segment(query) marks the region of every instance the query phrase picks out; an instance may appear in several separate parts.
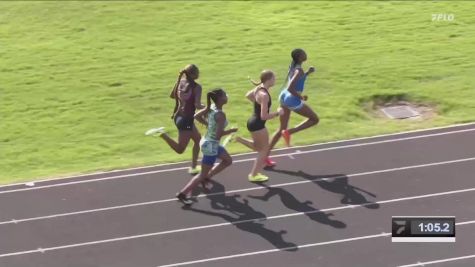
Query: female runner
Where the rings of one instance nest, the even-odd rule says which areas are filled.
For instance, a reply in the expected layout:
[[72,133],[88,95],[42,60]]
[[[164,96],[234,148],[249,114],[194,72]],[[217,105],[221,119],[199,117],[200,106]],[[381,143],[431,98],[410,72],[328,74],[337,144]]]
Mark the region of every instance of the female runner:
[[248,176],[249,181],[254,182],[262,182],[266,181],[270,178],[260,172],[264,166],[268,154],[269,146],[269,134],[267,128],[265,127],[266,121],[281,115],[283,112],[283,108],[278,108],[277,112],[269,113],[272,104],[271,97],[269,92],[271,88],[275,83],[275,76],[273,72],[269,70],[264,70],[260,76],[260,83],[255,82],[251,80],[251,81],[256,87],[248,92],[246,96],[253,104],[254,108],[252,116],[247,123],[247,127],[252,136],[252,141],[240,137],[236,137],[236,141],[258,152],[258,155],[255,161],[250,174]]
[[[179,201],[186,205],[190,205],[194,202],[189,198],[192,191],[198,184],[206,181],[206,180],[220,172],[232,164],[232,159],[224,147],[220,145],[220,139],[224,136],[236,132],[237,128],[225,130],[227,123],[226,116],[222,109],[228,100],[226,93],[223,89],[215,89],[207,94],[207,104],[206,108],[198,112],[195,116],[196,119],[207,126],[207,132],[201,143],[201,149],[203,154],[201,172],[189,181],[189,182],[176,196]],[[218,165],[214,166],[214,164],[218,158],[222,160]],[[211,107],[211,100],[215,104]]]
[[[280,92],[279,99],[280,103],[283,110],[283,114],[280,118],[280,127],[274,134],[270,143],[269,154],[271,149],[274,147],[282,135],[287,146],[290,146],[291,135],[318,124],[319,118],[315,112],[303,101],[307,101],[307,96],[303,96],[304,87],[307,76],[315,71],[315,67],[310,67],[307,72],[304,72],[302,65],[307,59],[307,55],[303,49],[294,49],[291,53],[292,61],[289,68],[287,79],[287,86]],[[287,129],[291,111],[292,111],[308,119],[293,128]],[[266,163],[267,166],[273,166],[276,164],[267,156]]]
[[146,132],[146,135],[152,135],[157,134],[177,153],[182,154],[188,145],[190,138],[194,143],[192,153],[192,159],[191,166],[188,171],[191,174],[195,174],[199,173],[200,169],[197,165],[197,161],[200,148],[199,144],[201,136],[194,123],[194,117],[196,109],[204,108],[201,102],[201,94],[202,90],[201,85],[196,82],[199,77],[199,70],[197,66],[193,64],[188,64],[179,74],[178,79],[170,95],[171,98],[175,99],[175,106],[172,117],[178,130],[178,142],[172,139],[166,132],[164,127],[154,128]]

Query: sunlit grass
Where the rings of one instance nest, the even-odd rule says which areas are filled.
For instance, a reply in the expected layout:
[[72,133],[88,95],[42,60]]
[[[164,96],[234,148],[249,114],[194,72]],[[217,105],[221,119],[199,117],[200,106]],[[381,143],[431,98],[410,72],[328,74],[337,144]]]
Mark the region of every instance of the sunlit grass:
[[[475,3],[466,2],[241,2],[0,2],[0,108],[1,120],[0,143],[0,184],[104,169],[119,168],[190,159],[189,153],[177,155],[160,141],[142,135],[146,129],[162,125],[172,129],[172,136],[177,134],[169,116],[175,103],[167,97],[180,68],[189,63],[196,63],[201,69],[200,82],[206,90],[216,87],[224,87],[231,97],[226,110],[231,125],[239,125],[242,135],[248,135],[245,124],[252,108],[242,95],[252,86],[247,79],[248,74],[256,79],[261,69],[273,69],[278,75],[278,85],[282,84],[293,47],[303,47],[309,55],[307,66],[314,65],[318,71],[308,80],[306,92],[309,96],[309,103],[321,116],[321,125],[294,137],[295,144],[302,144],[407,130],[475,120],[475,13]],[[367,114],[361,106],[361,101],[375,95],[401,94],[436,105],[439,114],[435,119],[423,122],[382,120]],[[455,21],[432,21],[432,13],[454,13]],[[246,151],[244,147],[232,143],[229,150],[234,153]],[[280,87],[276,86],[272,93],[275,104]],[[272,132],[277,126],[277,120],[267,124]],[[293,115],[292,125],[301,120]]]

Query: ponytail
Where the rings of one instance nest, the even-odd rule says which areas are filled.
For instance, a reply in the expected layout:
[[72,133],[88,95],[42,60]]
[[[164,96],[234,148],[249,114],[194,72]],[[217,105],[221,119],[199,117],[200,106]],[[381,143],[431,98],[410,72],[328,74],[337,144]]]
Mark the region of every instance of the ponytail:
[[211,108],[211,102],[212,94],[215,94],[213,93],[215,92],[211,91],[207,93],[207,104],[206,108],[207,112],[209,112]]
[[175,85],[171,94],[175,100],[175,105],[174,110],[172,114],[171,118],[174,119],[178,111],[179,105],[178,92],[178,88],[183,75],[187,73],[186,72],[184,69],[180,71],[177,81]]
[[291,62],[292,63],[290,63],[288,71],[286,81],[284,82],[288,82],[287,81],[290,77],[290,76],[294,69],[296,64],[296,62],[293,58]]
[[211,109],[211,103],[212,101],[215,105],[220,97],[225,94],[224,90],[220,88],[217,88],[207,93],[207,100],[206,113],[208,113]]
[[302,53],[304,53],[306,52],[302,49],[299,48],[292,50],[291,55],[292,60],[289,66],[289,67],[286,79],[284,82],[283,88],[286,84],[287,84],[289,79],[291,76],[291,75],[295,69],[295,67],[297,64],[298,59]]
[[260,83],[257,82],[252,79],[248,76],[249,81],[254,85],[256,86],[260,84]]
[[177,94],[177,90],[179,86],[180,81],[181,81],[182,77],[185,73],[185,70],[181,70],[179,73],[178,78],[174,86],[170,95],[171,98],[175,98]]
[[253,80],[248,76],[248,78],[253,85],[257,86],[261,84],[263,84],[267,81],[275,76],[274,72],[270,70],[263,70],[260,75],[260,82],[257,82]]

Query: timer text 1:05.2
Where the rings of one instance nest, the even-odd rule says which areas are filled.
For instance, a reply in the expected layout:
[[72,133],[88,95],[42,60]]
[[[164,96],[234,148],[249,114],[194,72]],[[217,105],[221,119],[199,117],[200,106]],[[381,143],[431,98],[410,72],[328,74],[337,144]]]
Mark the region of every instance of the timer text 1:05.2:
[[421,232],[434,232],[449,233],[450,231],[450,224],[448,223],[426,223],[420,222],[422,223],[417,224],[418,227]]

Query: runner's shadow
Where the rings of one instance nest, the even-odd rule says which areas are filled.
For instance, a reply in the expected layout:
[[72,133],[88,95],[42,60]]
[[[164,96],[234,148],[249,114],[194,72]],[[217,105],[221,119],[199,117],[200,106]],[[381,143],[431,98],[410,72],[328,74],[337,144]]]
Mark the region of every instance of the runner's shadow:
[[[211,206],[213,210],[205,210],[196,208],[192,206],[184,206],[183,209],[211,216],[219,217],[230,223],[235,227],[240,230],[255,234],[260,236],[279,249],[289,251],[294,251],[298,250],[297,245],[293,243],[288,242],[283,239],[283,235],[287,233],[287,231],[283,230],[277,232],[270,229],[266,228],[264,224],[259,221],[266,221],[266,215],[263,213],[252,208],[247,199],[239,200],[240,196],[236,195],[228,196],[224,194],[224,186],[221,184],[214,181],[210,181],[213,186],[206,197],[211,201]],[[212,211],[214,210],[218,210],[223,212]]]
[[341,229],[346,227],[345,223],[340,221],[331,219],[332,213],[327,213],[323,212],[316,208],[311,205],[314,204],[310,201],[299,201],[296,197],[286,190],[282,188],[276,187],[270,187],[266,185],[261,185],[267,189],[267,193],[262,196],[249,196],[250,198],[257,199],[264,201],[268,201],[271,197],[276,196],[280,197],[283,204],[288,208],[295,211],[304,213],[311,220],[337,228]]
[[341,203],[351,205],[360,205],[366,208],[371,209],[378,209],[381,205],[368,200],[365,195],[376,198],[376,195],[363,189],[357,187],[349,184],[347,176],[343,174],[323,175],[311,175],[302,171],[290,171],[286,170],[272,169],[271,171],[299,177],[309,180],[318,185],[323,189],[334,193],[342,195]]

